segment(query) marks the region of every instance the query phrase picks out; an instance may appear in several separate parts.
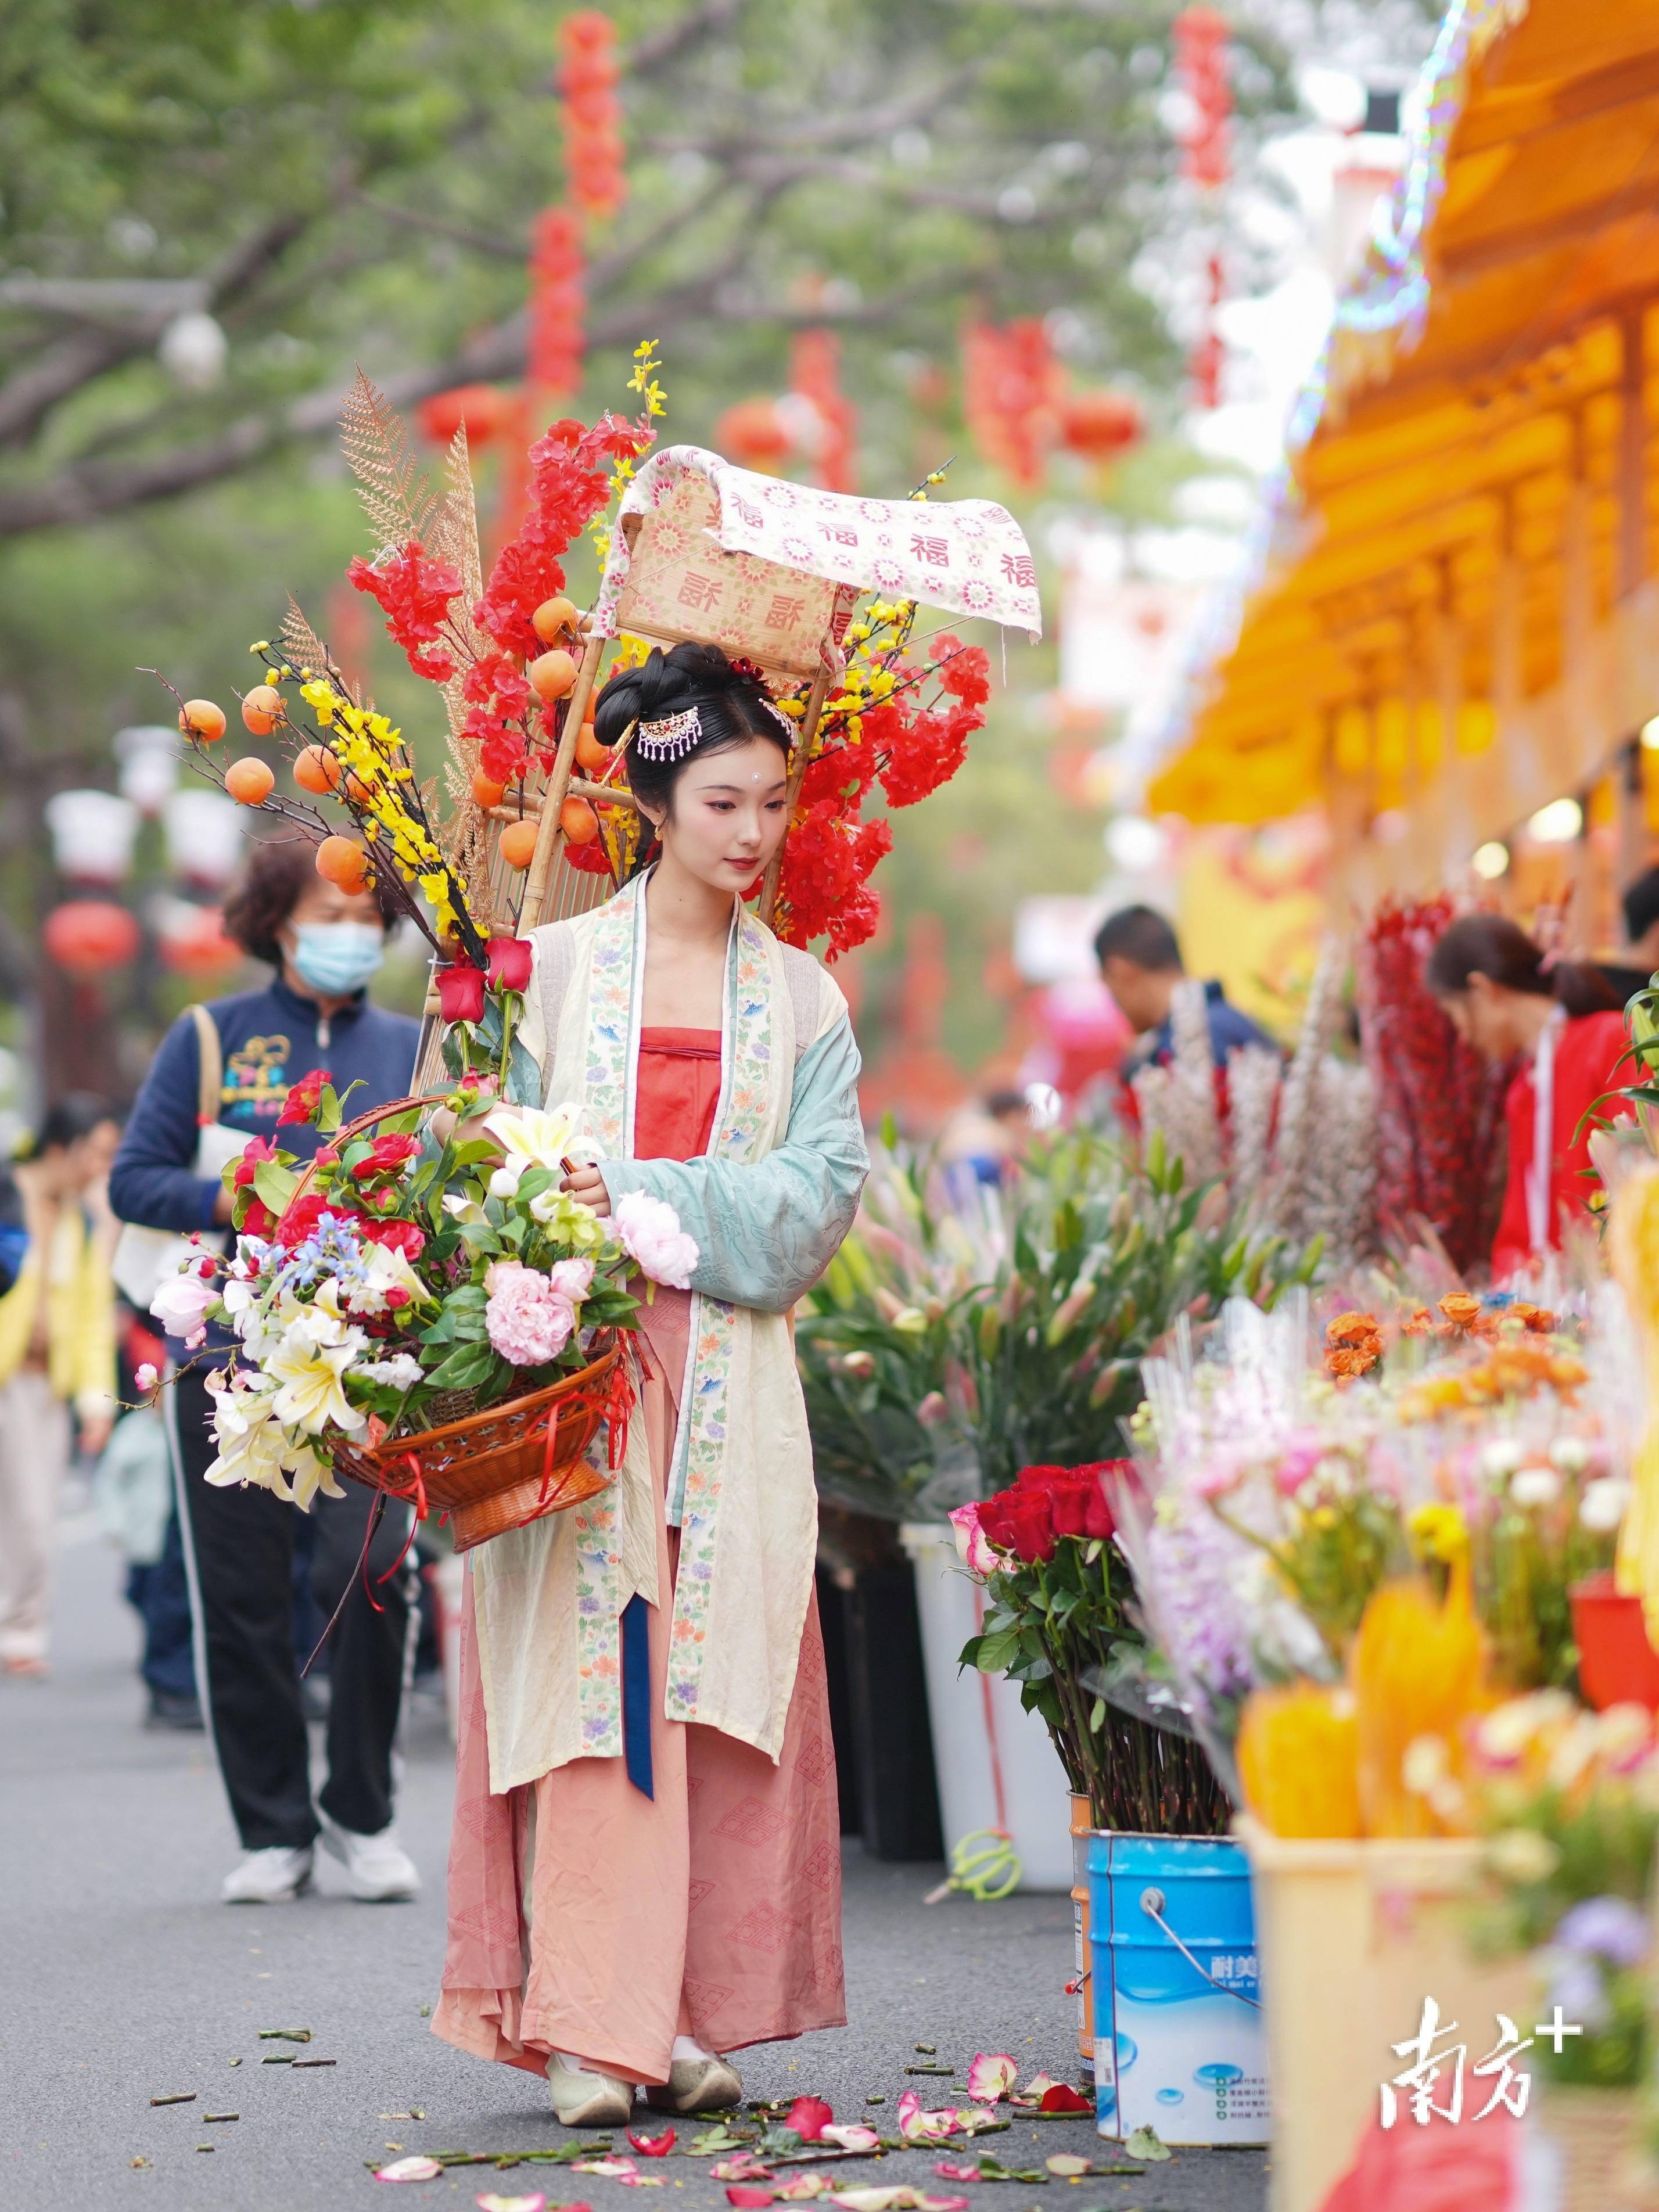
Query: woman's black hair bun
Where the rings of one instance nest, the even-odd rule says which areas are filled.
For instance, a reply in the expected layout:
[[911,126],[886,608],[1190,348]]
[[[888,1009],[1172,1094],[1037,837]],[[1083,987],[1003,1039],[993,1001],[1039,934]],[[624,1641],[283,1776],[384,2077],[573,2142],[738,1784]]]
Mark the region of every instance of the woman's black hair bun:
[[598,741],[609,748],[621,743],[635,720],[658,721],[709,698],[743,687],[744,681],[717,645],[686,641],[666,653],[654,646],[643,665],[617,672],[600,690],[595,711],[593,729]]

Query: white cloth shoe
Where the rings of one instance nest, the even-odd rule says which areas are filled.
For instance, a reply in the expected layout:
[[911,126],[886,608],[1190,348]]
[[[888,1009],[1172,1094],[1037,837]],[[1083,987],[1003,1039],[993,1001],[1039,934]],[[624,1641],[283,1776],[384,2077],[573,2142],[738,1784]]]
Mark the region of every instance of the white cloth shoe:
[[381,1902],[410,1899],[419,1893],[420,1880],[416,1869],[398,1840],[392,1826],[374,1835],[365,1835],[345,1828],[321,1815],[321,1839],[324,1848],[345,1867],[351,1896],[361,1901]]
[[313,1869],[312,1848],[268,1847],[244,1851],[238,1864],[222,1883],[222,1899],[228,1904],[272,1904],[292,1901],[309,1885]]
[[634,2084],[604,2072],[582,2066],[568,2054],[555,2051],[548,2058],[546,2070],[555,2117],[567,2128],[583,2130],[625,2126],[631,2117],[635,2092]]
[[[702,2051],[690,2039],[677,2038],[667,2082],[646,2086],[643,2093],[647,2104],[655,2109],[682,2115],[729,2109],[742,2102],[743,2087],[739,2075],[725,2057]],[[682,2045],[689,2044],[696,2057],[683,2055]]]

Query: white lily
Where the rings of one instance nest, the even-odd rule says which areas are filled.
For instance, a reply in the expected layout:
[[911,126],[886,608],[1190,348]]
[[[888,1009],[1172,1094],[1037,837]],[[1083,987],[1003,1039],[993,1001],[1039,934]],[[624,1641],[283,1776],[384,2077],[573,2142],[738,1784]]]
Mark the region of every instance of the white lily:
[[558,1170],[580,1121],[582,1109],[579,1103],[567,1103],[544,1109],[520,1107],[511,1111],[498,1109],[486,1117],[482,1127],[501,1146],[504,1161],[490,1177],[490,1194],[505,1199],[515,1195],[520,1178],[533,1166]]
[[[216,1486],[252,1486],[270,1489],[284,1502],[297,1504],[305,1510],[319,1488],[331,1497],[345,1495],[334,1481],[331,1466],[307,1443],[301,1444],[285,1435],[275,1412],[274,1395],[269,1389],[242,1387],[216,1391],[212,1426],[220,1449],[204,1479]],[[295,1478],[292,1488],[286,1478],[290,1474]]]
[[363,1426],[366,1416],[346,1400],[342,1380],[364,1341],[358,1332],[351,1331],[351,1340],[337,1344],[319,1344],[301,1326],[288,1329],[280,1346],[264,1361],[264,1376],[276,1385],[272,1402],[275,1416],[283,1423],[317,1436],[330,1425],[350,1431]]

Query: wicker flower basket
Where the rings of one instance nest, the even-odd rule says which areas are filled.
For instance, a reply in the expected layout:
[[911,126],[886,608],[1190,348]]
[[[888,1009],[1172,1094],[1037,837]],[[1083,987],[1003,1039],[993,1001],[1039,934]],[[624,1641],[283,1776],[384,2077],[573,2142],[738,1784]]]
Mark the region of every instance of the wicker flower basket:
[[608,1486],[621,1459],[615,1427],[609,1468],[594,1468],[583,1456],[604,1419],[624,1423],[632,1390],[620,1342],[613,1340],[588,1365],[541,1391],[498,1404],[440,1427],[362,1449],[336,1443],[331,1455],[339,1473],[365,1486],[416,1504],[420,1510],[447,1510],[458,1552],[593,1497]]

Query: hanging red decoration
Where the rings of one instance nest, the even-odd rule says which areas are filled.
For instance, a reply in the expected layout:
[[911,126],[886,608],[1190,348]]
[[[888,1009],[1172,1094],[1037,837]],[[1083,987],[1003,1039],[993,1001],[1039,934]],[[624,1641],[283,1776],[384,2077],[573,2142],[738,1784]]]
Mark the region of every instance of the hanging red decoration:
[[125,908],[106,900],[76,900],[60,905],[47,915],[43,930],[44,948],[53,963],[72,976],[87,977],[131,963],[140,949],[141,933],[138,923]]
[[424,435],[434,443],[447,447],[464,423],[470,449],[475,450],[493,441],[516,420],[517,403],[514,394],[490,385],[476,384],[455,387],[427,398],[416,410],[416,419]]
[[752,469],[775,473],[790,456],[793,443],[790,428],[776,399],[757,396],[734,404],[719,416],[714,432],[716,450]]
[[856,490],[855,447],[857,413],[840,387],[840,337],[827,329],[799,331],[791,343],[791,393],[808,404],[817,418],[814,453],[809,456],[813,465],[813,480],[823,489],[843,493]]
[[240,946],[224,933],[219,908],[179,900],[170,902],[167,921],[158,933],[158,950],[162,964],[173,973],[202,977],[221,975],[237,965],[244,956]]
[[1103,388],[1068,393],[1060,402],[1058,410],[1059,441],[1068,450],[1097,466],[1104,466],[1139,441],[1145,433],[1145,418],[1139,404],[1131,396]]
[[1212,8],[1196,5],[1183,11],[1174,24],[1176,75],[1191,106],[1191,120],[1181,135],[1185,174],[1205,189],[1217,188],[1227,180],[1229,160],[1229,122],[1232,111],[1232,98],[1227,76],[1225,51],[1231,33],[1226,20]]
[[1029,489],[1039,483],[1058,428],[1058,410],[1064,395],[1065,377],[1041,319],[1023,318],[1002,327],[980,322],[968,325],[963,335],[963,410],[969,432],[981,457]]
[[545,393],[573,395],[580,386],[584,350],[585,264],[579,216],[568,207],[550,207],[535,218],[530,260],[528,376],[531,385]]
[[621,107],[615,89],[620,76],[615,26],[609,16],[597,9],[582,9],[565,18],[559,28],[561,64],[556,79],[562,103],[566,173],[571,198],[586,214],[600,218],[614,216],[626,197],[625,150],[621,131]]

